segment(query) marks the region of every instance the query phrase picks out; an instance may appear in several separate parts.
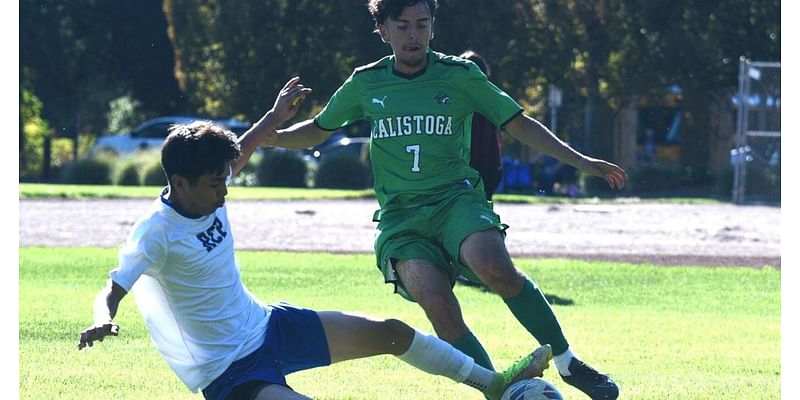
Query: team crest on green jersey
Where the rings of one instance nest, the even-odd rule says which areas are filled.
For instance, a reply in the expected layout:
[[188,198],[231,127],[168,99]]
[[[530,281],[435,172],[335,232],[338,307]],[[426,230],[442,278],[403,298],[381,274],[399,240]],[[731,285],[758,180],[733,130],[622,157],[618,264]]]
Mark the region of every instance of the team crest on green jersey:
[[436,100],[438,104],[448,105],[451,99],[450,96],[442,92],[439,92],[435,97]]

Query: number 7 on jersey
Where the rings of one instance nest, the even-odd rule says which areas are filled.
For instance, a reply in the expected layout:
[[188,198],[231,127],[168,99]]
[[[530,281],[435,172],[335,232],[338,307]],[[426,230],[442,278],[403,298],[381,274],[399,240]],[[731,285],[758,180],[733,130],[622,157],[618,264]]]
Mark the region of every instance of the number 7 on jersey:
[[405,149],[407,153],[413,153],[413,162],[411,170],[413,172],[420,172],[419,160],[420,152],[420,147],[419,143],[414,145],[407,145]]

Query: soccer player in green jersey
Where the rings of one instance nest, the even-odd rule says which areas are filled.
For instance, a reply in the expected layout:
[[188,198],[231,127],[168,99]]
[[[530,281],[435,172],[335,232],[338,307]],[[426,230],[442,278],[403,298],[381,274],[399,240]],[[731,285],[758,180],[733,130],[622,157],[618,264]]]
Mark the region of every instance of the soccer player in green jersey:
[[551,345],[556,366],[563,379],[595,399],[616,399],[619,390],[612,379],[581,361],[571,349],[556,317],[539,288],[520,270],[515,268],[504,244],[505,226],[486,199],[478,172],[469,166],[472,113],[480,113],[517,140],[578,169],[585,174],[605,179],[612,188],[622,188],[627,178],[625,172],[615,164],[583,155],[563,142],[536,120],[525,115],[518,103],[490,82],[473,62],[429,50],[437,4],[436,0],[370,0],[368,6],[381,39],[391,46],[393,54],[370,64],[355,69],[316,117],[281,130],[267,144],[291,148],[305,148],[320,143],[334,131],[359,120],[367,119],[371,126],[370,154],[375,180],[375,190],[380,209],[375,216],[378,231],[375,246],[378,267],[400,295],[419,304],[431,322],[437,335],[488,368],[492,367],[489,356],[465,323],[452,287],[458,274],[479,279],[500,296],[520,323],[541,343]]

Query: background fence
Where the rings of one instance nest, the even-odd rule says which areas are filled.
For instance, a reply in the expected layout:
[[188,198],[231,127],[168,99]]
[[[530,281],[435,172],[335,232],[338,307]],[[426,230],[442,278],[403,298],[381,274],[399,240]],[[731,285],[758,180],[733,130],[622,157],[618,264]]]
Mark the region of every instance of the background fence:
[[732,193],[733,201],[738,204],[749,202],[765,202],[780,203],[781,153],[781,97],[780,84],[781,64],[774,62],[755,62],[742,58],[740,62],[739,93],[735,101],[738,105],[736,146],[731,152],[731,162],[734,168],[734,175]]

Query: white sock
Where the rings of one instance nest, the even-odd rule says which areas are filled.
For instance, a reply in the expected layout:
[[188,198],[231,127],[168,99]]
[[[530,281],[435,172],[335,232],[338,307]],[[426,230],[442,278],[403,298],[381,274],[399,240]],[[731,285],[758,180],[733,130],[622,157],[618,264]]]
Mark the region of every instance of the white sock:
[[397,357],[403,361],[427,373],[444,376],[460,383],[464,383],[479,390],[484,391],[490,386],[495,373],[486,369],[475,363],[472,358],[462,353],[451,345],[434,336],[415,331],[414,337],[408,350]]
[[571,374],[568,369],[572,358],[577,358],[575,354],[568,348],[564,353],[554,356],[553,359],[555,365],[561,375],[566,376],[570,376]]

